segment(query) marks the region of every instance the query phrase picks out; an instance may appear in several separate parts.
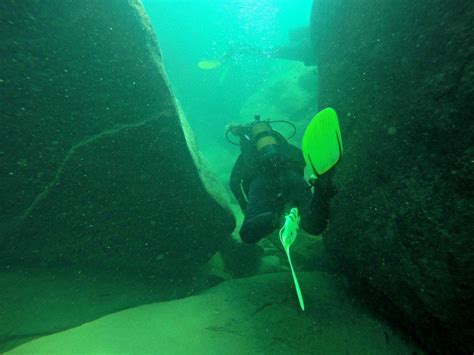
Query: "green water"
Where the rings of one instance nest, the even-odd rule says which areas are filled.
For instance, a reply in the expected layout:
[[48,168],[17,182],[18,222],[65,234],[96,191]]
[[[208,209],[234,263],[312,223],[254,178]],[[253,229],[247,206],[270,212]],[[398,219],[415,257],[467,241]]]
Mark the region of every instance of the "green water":
[[[247,101],[251,96],[265,88],[271,80],[285,75],[296,80],[293,72],[284,65],[293,64],[284,59],[268,58],[260,54],[258,50],[270,50],[290,44],[290,32],[296,29],[309,26],[312,1],[306,0],[224,1],[226,0],[164,1],[144,0],[144,4],[158,38],[166,71],[174,93],[181,104],[193,130],[197,136],[199,147],[217,171],[222,163],[222,155],[217,157],[215,152],[224,150],[228,163],[235,160],[238,150],[227,143],[224,138],[224,127],[230,122],[245,122],[253,119],[253,112],[261,114],[263,118],[288,119],[293,117],[269,117],[273,112],[260,112],[260,107],[253,108]],[[200,70],[196,64],[201,60],[211,60],[220,58],[230,51],[235,51],[236,55],[220,67],[213,70]],[[268,99],[267,105],[284,106],[284,102]],[[242,48],[256,48],[255,52],[246,50]],[[309,90],[316,90],[316,79],[313,87]],[[315,101],[312,110],[317,111]],[[230,169],[229,163],[225,165],[226,169]],[[240,112],[245,107],[247,112]]]
[[[142,0],[102,0],[0,0],[0,208],[0,352],[32,354],[230,354],[391,354],[438,353],[472,353],[473,284],[472,193],[473,31],[474,3],[469,1],[251,0]],[[243,213],[229,193],[229,176],[240,149],[225,139],[225,125],[252,121],[256,113],[266,119],[291,121],[297,129],[289,143],[300,146],[305,128],[317,112],[328,106],[338,112],[345,155],[332,172],[334,186],[329,215],[317,214],[329,224],[323,235],[309,235],[301,228],[290,250],[306,307],[302,312],[277,230],[255,244],[242,244],[238,231]],[[191,143],[193,134],[211,169],[207,170]],[[172,100],[177,99],[193,132],[188,131]],[[273,127],[287,137],[292,129],[276,123]],[[215,68],[198,67],[203,62]]]

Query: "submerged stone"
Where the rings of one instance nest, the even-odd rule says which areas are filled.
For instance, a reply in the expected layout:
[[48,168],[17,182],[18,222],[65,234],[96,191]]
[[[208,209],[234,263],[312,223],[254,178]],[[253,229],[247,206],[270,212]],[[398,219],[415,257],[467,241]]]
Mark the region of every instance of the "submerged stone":
[[430,352],[471,353],[474,348],[474,339],[472,331],[474,282],[474,243],[472,225],[472,194],[473,172],[472,158],[473,106],[473,43],[472,20],[474,13],[474,3],[467,1],[404,1],[376,2],[316,0],[313,7],[312,36],[317,56],[321,82],[319,94],[321,107],[332,106],[339,112],[345,147],[345,155],[335,173],[339,194],[334,198],[329,229],[324,238],[328,252],[338,260],[339,266],[376,309],[415,335]]
[[235,227],[224,190],[208,170],[192,140],[192,135],[170,89],[162,63],[159,46],[149,22],[139,1],[66,1],[47,2],[29,1],[0,3],[2,55],[0,59],[2,107],[1,176],[0,260],[3,265],[24,264],[38,266],[76,265],[148,274],[186,275],[194,272],[216,252]]

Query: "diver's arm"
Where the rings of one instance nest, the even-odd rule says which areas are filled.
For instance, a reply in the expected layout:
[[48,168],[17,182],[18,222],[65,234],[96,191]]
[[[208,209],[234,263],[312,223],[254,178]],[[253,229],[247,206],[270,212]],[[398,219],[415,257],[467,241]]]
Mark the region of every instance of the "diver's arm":
[[243,162],[242,157],[240,154],[233,167],[230,178],[230,188],[232,192],[239,204],[242,209],[246,209],[245,208],[247,204],[246,198],[242,190],[241,183],[243,179]]
[[288,144],[288,153],[290,158],[293,163],[294,167],[295,168],[299,171],[304,172],[305,167],[306,165],[303,154],[302,150],[291,144]]

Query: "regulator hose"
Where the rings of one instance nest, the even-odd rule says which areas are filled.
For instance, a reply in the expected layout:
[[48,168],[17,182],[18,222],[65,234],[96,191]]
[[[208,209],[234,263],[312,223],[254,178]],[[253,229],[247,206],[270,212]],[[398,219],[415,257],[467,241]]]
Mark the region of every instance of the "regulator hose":
[[[296,135],[296,131],[297,131],[295,124],[292,123],[292,122],[285,120],[276,120],[272,121],[268,121],[269,124],[279,123],[283,123],[288,125],[292,127],[293,130],[291,134],[287,137],[284,137],[288,140],[292,138]],[[225,137],[228,142],[233,145],[240,146],[240,144],[241,143],[232,141],[229,137],[229,134],[233,127],[228,127],[225,133]]]

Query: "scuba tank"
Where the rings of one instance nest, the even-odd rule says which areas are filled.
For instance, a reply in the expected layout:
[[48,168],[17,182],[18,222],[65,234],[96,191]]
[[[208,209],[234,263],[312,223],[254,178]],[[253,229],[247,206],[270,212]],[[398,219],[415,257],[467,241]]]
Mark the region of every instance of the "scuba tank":
[[[286,169],[280,169],[285,162],[285,152],[288,139],[291,139],[296,133],[296,128],[294,124],[288,121],[282,120],[268,120],[262,121],[259,114],[254,116],[255,120],[246,124],[229,124],[226,129],[225,138],[229,143],[240,147],[242,157],[246,168],[244,169],[248,175],[240,181],[240,188],[245,199],[249,186],[244,187],[244,180],[250,182],[251,178],[259,173],[266,173],[272,176],[273,181],[272,188],[279,191],[279,195],[281,195],[281,172]],[[271,123],[282,123],[291,127],[293,131],[286,139],[282,134],[272,129]],[[230,139],[230,134],[238,138],[238,141]]]
[[[283,158],[284,145],[287,144],[287,140],[292,138],[296,133],[296,128],[294,124],[288,121],[282,120],[261,120],[260,115],[256,114],[253,122],[242,125],[228,125],[225,136],[228,142],[232,144],[240,147],[243,154],[251,153],[257,159],[257,163],[265,170],[273,170],[282,164]],[[289,137],[285,138],[282,134],[272,129],[271,123],[282,123],[290,126],[293,130]],[[230,133],[239,138],[238,142],[231,140],[229,136]]]
[[261,121],[259,115],[255,115],[256,122],[252,125],[250,137],[255,149],[256,149],[259,162],[265,170],[272,170],[278,167],[282,160],[281,145],[276,136],[278,134],[273,130],[268,121]]

